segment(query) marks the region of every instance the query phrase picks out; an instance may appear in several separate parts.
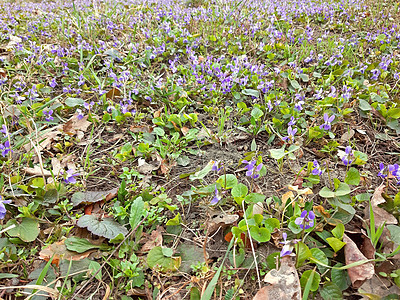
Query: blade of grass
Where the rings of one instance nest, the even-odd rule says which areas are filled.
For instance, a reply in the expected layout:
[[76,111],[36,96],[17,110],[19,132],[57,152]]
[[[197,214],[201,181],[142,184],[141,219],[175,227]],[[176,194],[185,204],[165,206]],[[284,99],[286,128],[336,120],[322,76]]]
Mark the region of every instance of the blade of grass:
[[226,252],[221,264],[216,273],[210,282],[201,298],[201,300],[210,300],[214,291],[216,285],[221,274],[224,263],[233,244],[234,240],[235,239],[231,239],[231,241]]

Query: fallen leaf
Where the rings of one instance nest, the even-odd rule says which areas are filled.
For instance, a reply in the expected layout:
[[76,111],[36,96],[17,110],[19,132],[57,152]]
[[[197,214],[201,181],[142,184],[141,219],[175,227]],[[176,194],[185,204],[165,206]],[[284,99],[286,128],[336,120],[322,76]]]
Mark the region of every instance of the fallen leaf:
[[327,212],[323,206],[319,205],[315,206],[313,206],[313,208],[314,212],[318,212],[319,214],[325,218],[330,218],[330,216],[329,212]]
[[288,199],[294,199],[295,196],[294,195],[292,191],[290,191],[286,192],[286,193],[282,195],[281,200],[282,198],[282,203],[284,204],[286,203]]
[[141,249],[142,252],[147,252],[151,250],[153,248],[158,246],[162,246],[163,239],[162,236],[162,232],[164,232],[164,228],[160,226],[157,226],[157,229],[152,231],[150,235],[144,233],[144,238],[139,242],[143,243],[144,241],[144,244]]
[[51,172],[44,169],[42,171],[42,169],[39,165],[35,165],[33,168],[27,167],[26,167],[23,169],[27,174],[37,176],[52,176]]
[[[359,293],[368,297],[368,299],[381,299],[391,294],[400,295],[400,288],[395,285],[391,285],[391,283],[388,279],[375,276],[372,277],[372,278],[365,281],[363,285],[359,288]],[[392,299],[394,298],[389,298]]]
[[113,87],[115,88],[113,88],[106,93],[106,98],[109,99],[113,99],[117,97],[121,96],[121,91],[117,88]]
[[83,117],[82,119],[78,119],[78,115],[75,115],[69,119],[63,126],[62,124],[62,131],[67,134],[71,136],[76,135],[76,134],[85,132],[92,123],[88,121],[87,122],[88,116]]
[[181,128],[181,131],[184,136],[186,136],[188,134],[189,130],[189,128],[188,128],[184,126],[184,127]]
[[290,256],[285,256],[281,258],[281,265],[279,269],[280,270],[274,269],[267,273],[263,281],[269,284],[258,291],[253,300],[267,300],[271,299],[276,300],[301,300],[301,290],[300,283],[297,271],[294,262]]
[[222,214],[217,215],[207,222],[207,226],[208,234],[211,235],[217,231],[220,227],[225,227],[234,223],[240,218],[237,214],[232,215],[226,214],[220,213]]
[[341,142],[346,142],[348,141],[354,136],[355,132],[353,129],[349,129],[351,130],[345,132],[341,137],[341,139],[340,137]]
[[[382,195],[386,186],[382,183],[379,187],[376,188],[373,195],[371,199],[371,203],[372,209],[374,216],[375,228],[381,227],[382,225],[393,225],[398,224],[397,218],[382,208],[377,205],[387,202]],[[383,247],[388,243],[387,237],[390,235],[388,229],[385,227],[379,240],[383,243]],[[367,219],[370,220],[370,208],[368,204],[364,212]]]
[[158,163],[158,166],[156,166],[152,164],[147,163],[145,159],[141,158],[139,158],[138,162],[138,166],[137,171],[142,174],[148,175],[152,173],[150,172],[157,170],[160,166],[160,162],[156,162]]
[[64,240],[63,240],[59,242],[56,242],[48,246],[41,250],[39,254],[39,258],[48,261],[53,257],[52,263],[58,266],[60,262],[60,260],[72,260],[76,261],[81,260],[88,257],[93,250],[90,250],[83,253],[78,254],[78,253],[67,250],[67,249],[64,243]]
[[[374,266],[372,262],[367,262],[357,266],[352,267],[348,269],[348,274],[352,283],[352,286],[357,289],[368,279],[372,278],[375,272],[374,270]],[[344,233],[343,240],[346,244],[344,247],[344,251],[346,266],[353,263],[362,261],[367,259],[354,242]]]

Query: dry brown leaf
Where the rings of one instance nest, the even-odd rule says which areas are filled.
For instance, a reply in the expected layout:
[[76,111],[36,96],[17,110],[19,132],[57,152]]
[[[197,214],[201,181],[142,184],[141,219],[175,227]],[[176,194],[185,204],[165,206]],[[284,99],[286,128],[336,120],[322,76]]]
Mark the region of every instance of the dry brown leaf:
[[148,175],[151,174],[152,171],[157,170],[160,166],[160,162],[156,162],[158,163],[158,166],[156,166],[152,164],[147,163],[145,159],[141,158],[139,158],[138,162],[138,166],[137,171],[142,174]]
[[294,195],[292,191],[290,191],[286,192],[286,193],[282,195],[281,200],[282,198],[282,203],[286,204],[284,203],[286,203],[288,199],[294,199],[295,196]]
[[119,96],[121,96],[121,91],[117,88],[113,87],[111,90],[106,93],[106,98],[109,99],[113,99]]
[[218,215],[217,215],[207,222],[207,228],[209,235],[211,235],[217,231],[220,227],[225,227],[234,223],[239,219],[239,216],[235,214],[233,215],[222,213]]
[[258,291],[253,300],[278,300],[301,300],[301,292],[300,283],[297,271],[295,267],[295,263],[290,256],[285,256],[281,258],[281,265],[279,270],[275,269],[272,270],[265,275],[264,282],[269,284]]
[[391,294],[395,294],[400,295],[400,288],[395,285],[391,286],[391,282],[385,278],[374,276],[374,277],[364,282],[364,283],[359,289],[360,294],[364,295],[368,297],[368,299],[380,299],[387,296]]
[[[364,264],[352,267],[348,269],[348,274],[352,283],[352,286],[357,289],[368,279],[372,278],[375,273],[374,266],[372,262],[366,262]],[[347,265],[357,262],[362,261],[367,259],[354,242],[344,233],[343,240],[346,244],[344,247],[345,261]]]
[[27,174],[37,176],[52,176],[51,172],[44,169],[42,171],[42,169],[39,165],[35,165],[33,168],[27,167],[26,167],[23,169]]
[[61,259],[62,260],[72,260],[76,261],[81,260],[88,257],[94,250],[90,250],[83,253],[78,253],[67,250],[67,249],[64,243],[64,239],[62,241],[54,243],[41,250],[39,254],[39,258],[48,261],[53,257],[52,263],[58,266]]
[[61,127],[63,132],[71,136],[78,134],[80,132],[85,132],[92,123],[88,121],[87,122],[88,116],[83,117],[82,119],[78,119],[78,115],[75,115],[72,117]]
[[141,249],[142,252],[147,252],[151,250],[153,248],[158,246],[162,246],[163,239],[162,236],[162,232],[164,232],[164,228],[160,227],[162,226],[157,226],[157,229],[152,231],[150,235],[145,236],[141,241],[142,242],[144,242],[144,244]]
[[[385,224],[387,225],[392,224],[394,225],[398,223],[397,219],[383,208],[379,207],[378,205],[383,203],[386,201],[382,195],[384,191],[386,185],[382,184],[376,188],[372,197],[371,202],[372,210],[374,214],[374,220],[376,228],[380,227]],[[385,227],[381,236],[380,241],[385,245],[388,241],[386,237],[389,236],[389,232],[386,227]],[[367,219],[370,219],[370,210],[369,205],[365,209],[365,215]]]
[[184,126],[184,127],[181,128],[181,131],[184,136],[186,136],[188,134],[189,130],[189,128],[188,128]]

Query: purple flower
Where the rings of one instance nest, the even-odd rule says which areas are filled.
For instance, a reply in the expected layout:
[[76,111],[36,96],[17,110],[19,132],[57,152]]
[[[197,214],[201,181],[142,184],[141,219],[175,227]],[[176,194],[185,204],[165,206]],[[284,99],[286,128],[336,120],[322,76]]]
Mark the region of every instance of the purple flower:
[[45,120],[49,122],[49,121],[53,121],[55,119],[52,117],[53,111],[52,109],[51,109],[47,111],[43,111],[43,115],[45,115]]
[[2,151],[1,153],[3,157],[6,157],[10,151],[12,152],[11,148],[10,147],[10,143],[8,139],[4,144],[0,144],[0,150]]
[[1,128],[0,132],[4,134],[4,137],[7,137],[8,133],[7,128],[5,124],[2,125],[2,130]]
[[325,112],[323,117],[325,122],[323,122],[325,123],[319,126],[320,129],[329,130],[331,129],[331,122],[335,119],[335,115],[330,116],[326,113]]
[[287,234],[285,233],[283,233],[282,236],[284,240],[283,242],[279,242],[284,245],[280,253],[280,257],[287,256],[285,255],[290,255],[293,251],[294,245],[300,240],[296,240],[288,241],[287,238]]
[[4,204],[8,204],[11,203],[11,200],[3,200],[3,198],[0,194],[0,219],[4,219],[5,216],[7,211],[4,205]]
[[380,74],[381,74],[381,71],[378,69],[374,69],[370,71],[372,72],[371,73],[374,75],[371,77],[371,80],[376,80],[378,79]]
[[223,163],[219,161],[215,161],[212,167],[212,171],[214,171],[219,172],[223,167]]
[[251,177],[249,178],[255,179],[259,177],[259,174],[258,174],[263,166],[263,165],[261,162],[260,164],[256,166],[256,159],[255,161],[254,159],[249,162],[247,160],[243,160],[242,162],[247,164],[247,166],[245,168],[247,169],[246,174],[246,176]]
[[77,118],[79,120],[83,119],[84,115],[81,109],[77,109],[76,112],[78,113]]
[[342,161],[346,166],[351,164],[354,158],[354,155],[351,147],[349,146],[348,145],[345,149],[345,154],[342,158]]
[[303,211],[300,217],[296,218],[295,223],[295,224],[300,226],[301,229],[308,229],[314,226],[314,223],[315,215],[313,211]]
[[289,139],[290,142],[292,142],[297,131],[297,128],[292,129],[291,125],[290,127],[289,125],[287,132],[288,132],[288,136],[282,138],[283,141],[284,139],[284,141],[288,139]]
[[314,175],[318,175],[318,176],[322,175],[323,171],[319,164],[317,160],[314,160],[313,163],[314,169],[312,170],[312,174]]
[[217,204],[220,200],[221,199],[218,194],[218,190],[216,184],[215,187],[215,195],[211,201],[210,204],[213,205]]
[[380,171],[377,175],[377,176],[382,178],[383,179],[387,177],[388,175],[384,173],[386,169],[386,168],[382,162],[379,165]]
[[54,77],[51,82],[49,84],[53,89],[56,85],[57,87],[57,83]]
[[396,177],[397,181],[397,184],[400,184],[400,169],[398,164],[393,164],[395,165],[388,165],[388,171],[391,172],[392,175]]
[[296,123],[297,119],[294,118],[294,116],[291,116],[290,121],[288,124],[290,126],[297,124]]
[[74,170],[70,169],[69,169],[65,172],[60,173],[63,175],[64,179],[63,179],[65,183],[69,183],[74,184],[76,183],[76,181],[75,177],[79,175],[79,173],[75,173],[74,175]]

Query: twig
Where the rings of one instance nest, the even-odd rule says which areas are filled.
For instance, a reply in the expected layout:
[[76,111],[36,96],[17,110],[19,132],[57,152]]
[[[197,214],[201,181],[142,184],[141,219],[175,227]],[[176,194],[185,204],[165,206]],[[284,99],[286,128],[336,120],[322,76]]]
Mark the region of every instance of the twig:
[[141,220],[137,226],[133,229],[131,231],[123,240],[112,252],[107,258],[97,271],[92,275],[90,279],[86,281],[86,282],[77,292],[72,295],[71,300],[76,299],[76,298],[89,284],[97,275],[104,267],[111,258],[125,241],[134,233],[137,229],[147,218],[149,214],[149,212],[148,212],[145,217]]

